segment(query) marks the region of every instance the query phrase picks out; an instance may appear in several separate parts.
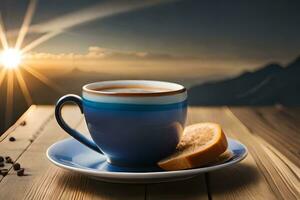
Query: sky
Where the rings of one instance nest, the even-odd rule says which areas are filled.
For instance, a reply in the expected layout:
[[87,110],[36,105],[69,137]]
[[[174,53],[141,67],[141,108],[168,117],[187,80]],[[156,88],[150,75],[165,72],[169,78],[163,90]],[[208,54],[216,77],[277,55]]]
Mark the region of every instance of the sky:
[[[262,67],[271,62],[276,62],[285,65],[300,56],[300,0],[294,0],[164,0],[11,0],[0,0],[0,87],[1,97],[5,98],[5,118],[8,123],[13,112],[12,100],[18,86],[29,106],[32,102],[31,94],[36,90],[33,85],[40,88],[42,84],[34,84],[33,77],[53,89],[65,88],[70,91],[93,77],[97,80],[112,79],[144,79],[167,80],[181,83],[188,87],[207,81],[237,76],[246,70],[250,71]],[[10,70],[7,63],[18,60],[19,52],[10,57],[2,53],[4,37],[3,31],[7,37],[9,47],[14,47],[15,43],[19,44],[23,58],[14,70]],[[69,79],[70,84],[57,85],[56,80],[62,80]],[[23,24],[28,24],[20,30]]]
[[[256,0],[250,1],[229,1],[212,0],[208,1],[188,0],[147,1],[143,0],[122,1],[76,0],[71,1],[63,0],[39,0],[37,5],[28,34],[25,39],[24,46],[43,35],[55,32],[53,37],[28,52],[28,58],[35,60],[58,60],[79,59],[84,62],[91,61],[95,63],[101,60],[106,62],[122,60],[147,61],[161,61],[166,60],[175,63],[179,60],[195,65],[203,63],[215,63],[219,66],[233,65],[242,67],[253,66],[269,62],[288,62],[300,55],[300,42],[299,38],[300,32],[300,2],[287,0],[260,1]],[[5,27],[9,36],[9,40],[12,46],[16,38],[16,33],[21,25],[29,1],[19,0],[0,0],[0,9]]]

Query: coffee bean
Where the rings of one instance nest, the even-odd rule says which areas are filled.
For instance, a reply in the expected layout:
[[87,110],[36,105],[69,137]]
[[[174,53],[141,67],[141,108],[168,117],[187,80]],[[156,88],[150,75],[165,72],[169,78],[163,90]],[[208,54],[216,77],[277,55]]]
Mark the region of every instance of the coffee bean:
[[3,177],[7,175],[8,173],[8,169],[4,169],[0,170],[0,175],[4,176]]
[[6,161],[6,163],[13,164],[13,161],[10,159]]
[[25,169],[24,168],[20,168],[17,172],[18,177],[19,176],[23,176],[24,174]]
[[22,166],[18,163],[14,163],[13,165],[13,169],[16,171],[20,169],[21,167]]
[[0,162],[4,162],[4,159],[1,155],[0,158]]
[[12,165],[13,161],[8,155],[6,158],[5,156],[6,162],[7,163],[11,163]]
[[22,121],[20,124],[21,126],[25,126],[26,125],[26,121]]
[[10,136],[9,141],[14,142],[12,141],[16,141],[15,137],[11,137]]

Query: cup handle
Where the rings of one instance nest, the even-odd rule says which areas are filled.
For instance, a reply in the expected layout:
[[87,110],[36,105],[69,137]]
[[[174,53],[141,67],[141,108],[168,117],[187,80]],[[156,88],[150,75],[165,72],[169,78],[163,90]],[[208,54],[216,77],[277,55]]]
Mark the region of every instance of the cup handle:
[[95,151],[99,153],[103,154],[102,152],[93,141],[87,138],[77,131],[69,126],[64,120],[61,114],[62,107],[63,107],[65,103],[70,102],[74,103],[79,106],[81,113],[83,113],[82,99],[80,96],[72,94],[69,94],[62,97],[57,101],[55,109],[55,116],[57,121],[61,128],[78,141]]

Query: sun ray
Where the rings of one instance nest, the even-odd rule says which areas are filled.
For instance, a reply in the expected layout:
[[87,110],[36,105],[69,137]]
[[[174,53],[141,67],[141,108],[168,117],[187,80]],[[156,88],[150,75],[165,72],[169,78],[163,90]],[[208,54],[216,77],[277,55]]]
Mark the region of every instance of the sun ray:
[[8,47],[8,42],[6,37],[4,25],[2,17],[2,15],[0,12],[0,39],[3,49],[7,49]]
[[61,33],[61,31],[54,31],[56,32],[52,32],[45,34],[32,42],[26,46],[22,49],[21,50],[21,51],[23,54],[31,50],[41,44],[45,42],[51,38]]
[[45,33],[45,34],[22,49],[22,52],[27,52],[50,39],[63,32],[66,30],[84,23],[90,22],[94,20],[104,18],[110,16],[135,10],[164,3],[170,2],[176,0],[143,0],[145,1],[137,0],[132,0],[130,5],[129,3],[122,0],[118,0],[114,1],[108,1],[96,4],[92,6],[82,9],[81,10],[63,15],[43,23],[31,26],[30,31],[40,33]]
[[6,75],[6,73],[7,69],[5,68],[3,68],[0,73],[0,88],[1,86],[3,81]]
[[90,22],[94,20],[104,18],[110,16],[116,15],[117,14],[124,13],[148,7],[171,2],[176,0],[131,0],[130,3],[123,0],[116,0],[112,1],[106,1],[89,6],[84,8],[55,18],[39,24],[32,25],[29,31],[41,33],[51,32],[57,30],[65,30],[84,23]]
[[30,106],[32,103],[32,98],[29,91],[25,81],[20,71],[18,70],[20,69],[15,69],[14,71],[16,75],[16,77],[22,92],[28,106]]
[[59,86],[54,82],[49,79],[45,76],[36,70],[28,66],[24,65],[23,65],[25,70],[34,76],[42,82],[51,88],[60,93],[62,93],[63,92]]
[[23,23],[20,29],[19,34],[17,38],[16,44],[15,47],[16,49],[20,49],[22,45],[24,39],[29,28],[32,18],[34,14],[37,2],[37,0],[30,0],[27,11],[26,12],[23,22]]
[[12,118],[13,106],[13,95],[14,79],[13,72],[12,70],[8,70],[7,77],[7,86],[6,103],[5,121],[6,126],[9,126],[11,122]]

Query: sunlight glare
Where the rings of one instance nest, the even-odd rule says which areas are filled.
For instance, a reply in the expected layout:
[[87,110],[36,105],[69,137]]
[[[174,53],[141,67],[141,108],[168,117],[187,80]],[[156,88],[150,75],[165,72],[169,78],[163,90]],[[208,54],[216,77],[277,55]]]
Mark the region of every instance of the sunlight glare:
[[14,91],[13,92],[14,84],[14,77],[13,70],[12,72],[11,70],[7,72],[7,79],[6,102],[5,120],[5,123],[7,127],[12,120],[13,106],[13,101],[14,95],[13,97]]
[[23,41],[30,26],[31,21],[35,12],[36,7],[37,3],[37,0],[30,0],[27,10],[25,14],[24,20],[19,32],[15,46],[17,49],[21,48]]
[[22,58],[22,54],[20,50],[13,48],[9,48],[4,50],[0,53],[0,61],[2,65],[6,68],[7,68],[11,69],[16,68],[20,65]]
[[32,103],[32,98],[30,94],[29,90],[25,81],[20,71],[18,70],[20,69],[15,69],[17,70],[14,70],[16,77],[20,87],[23,94],[23,96],[24,96],[28,106],[30,106]]
[[6,49],[8,48],[8,44],[6,36],[5,31],[4,25],[2,17],[2,13],[0,11],[0,43],[1,41],[2,48]]

